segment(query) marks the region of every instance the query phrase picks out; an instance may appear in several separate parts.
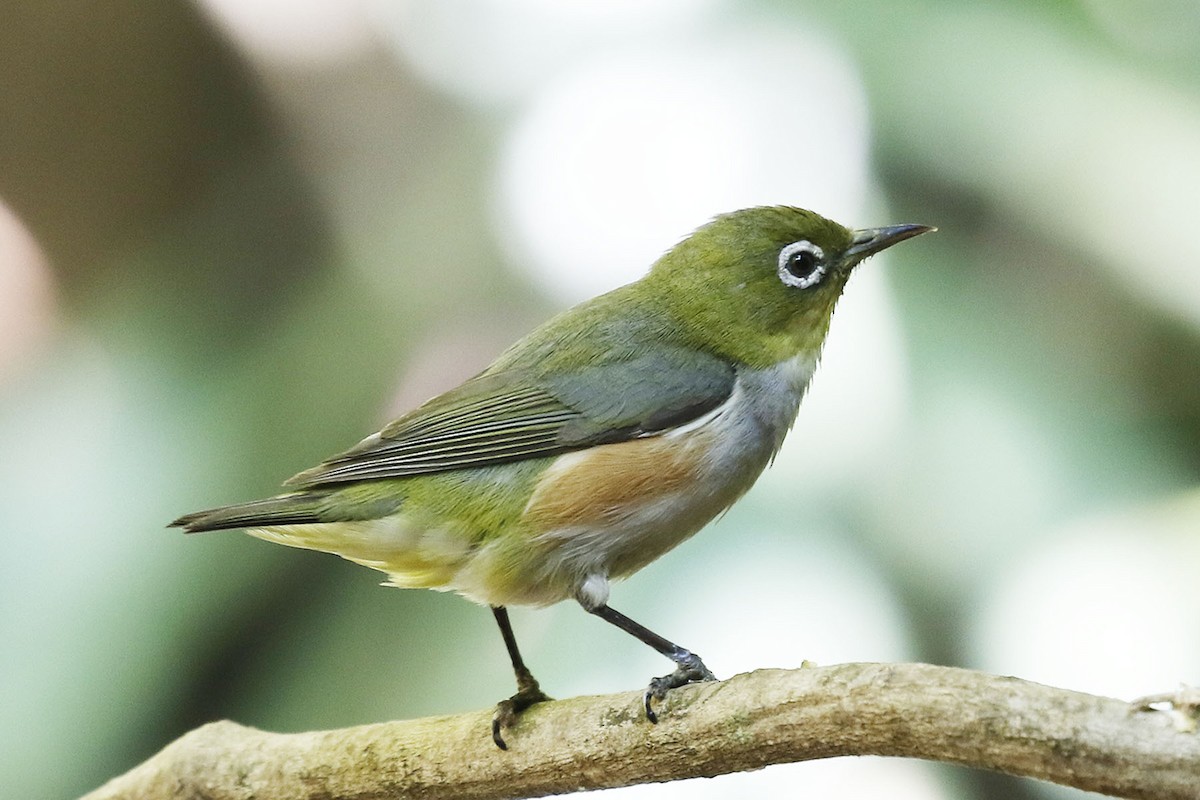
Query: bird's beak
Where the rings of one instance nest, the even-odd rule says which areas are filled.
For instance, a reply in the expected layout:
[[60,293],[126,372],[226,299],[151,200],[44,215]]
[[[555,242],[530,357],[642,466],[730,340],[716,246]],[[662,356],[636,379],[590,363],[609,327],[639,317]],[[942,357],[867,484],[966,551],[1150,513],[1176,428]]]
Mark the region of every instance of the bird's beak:
[[901,224],[885,227],[856,230],[851,245],[844,253],[843,260],[846,267],[852,266],[872,255],[904,240],[929,232],[937,230],[935,227],[917,224]]

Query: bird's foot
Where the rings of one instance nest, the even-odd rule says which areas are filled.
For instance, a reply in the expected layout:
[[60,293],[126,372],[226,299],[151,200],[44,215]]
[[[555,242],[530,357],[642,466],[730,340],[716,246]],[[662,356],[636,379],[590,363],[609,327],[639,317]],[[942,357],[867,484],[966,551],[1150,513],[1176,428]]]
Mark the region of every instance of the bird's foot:
[[643,703],[646,717],[652,723],[657,723],[658,717],[653,708],[653,701],[662,701],[669,690],[695,682],[704,682],[717,680],[711,671],[705,666],[700,657],[686,650],[680,650],[673,658],[678,666],[674,673],[652,679],[644,694]]
[[492,738],[497,747],[502,750],[508,750],[507,745],[503,738],[502,731],[513,726],[519,715],[525,710],[534,704],[552,699],[540,690],[537,681],[530,676],[528,682],[523,681],[518,684],[518,692],[509,698],[498,703],[492,719]]

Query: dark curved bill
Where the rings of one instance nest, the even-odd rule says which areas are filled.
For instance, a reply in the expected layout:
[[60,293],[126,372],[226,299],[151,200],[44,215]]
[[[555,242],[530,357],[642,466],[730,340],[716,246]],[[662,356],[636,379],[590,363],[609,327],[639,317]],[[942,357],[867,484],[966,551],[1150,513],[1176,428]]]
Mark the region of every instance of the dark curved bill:
[[937,230],[935,227],[918,224],[902,224],[884,227],[856,230],[851,246],[846,250],[844,257],[847,264],[854,264],[897,243],[925,233]]

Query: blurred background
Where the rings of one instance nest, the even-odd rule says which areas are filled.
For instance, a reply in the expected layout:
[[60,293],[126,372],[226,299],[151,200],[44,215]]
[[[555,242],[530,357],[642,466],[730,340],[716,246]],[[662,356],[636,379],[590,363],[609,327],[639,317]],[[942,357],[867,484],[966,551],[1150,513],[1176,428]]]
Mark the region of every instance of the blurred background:
[[[612,605],[703,655],[715,673],[853,660],[917,660],[982,669],[1126,699],[1200,679],[1200,236],[1196,236],[1200,156],[1200,6],[1190,0],[846,3],[829,0],[216,0],[17,3],[7,4],[0,43],[0,769],[12,798],[71,798],[126,770],[192,727],[220,717],[283,732],[482,709],[512,692],[512,674],[489,612],[450,595],[378,588],[382,576],[329,556],[277,547],[234,533],[185,536],[163,525],[185,511],[253,498],[482,367],[505,346],[562,307],[639,276],[656,256],[715,213],[753,204],[804,205],[856,227],[920,221],[941,230],[875,258],[851,280],[801,419],[776,464],[741,505],[696,538],[614,590]],[[1071,798],[1082,794],[995,775],[902,760],[852,759],[776,767],[752,774],[618,791],[628,797]],[[671,666],[655,653],[569,604],[512,614],[518,638],[543,686],[556,697],[634,689]]]

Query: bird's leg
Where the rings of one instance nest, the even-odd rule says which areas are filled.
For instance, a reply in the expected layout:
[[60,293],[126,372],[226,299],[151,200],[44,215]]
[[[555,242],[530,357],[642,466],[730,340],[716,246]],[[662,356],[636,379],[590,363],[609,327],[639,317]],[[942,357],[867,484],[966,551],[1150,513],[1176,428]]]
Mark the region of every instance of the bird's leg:
[[504,606],[492,606],[492,610],[502,635],[512,663],[517,683],[517,693],[498,704],[492,720],[492,739],[501,750],[507,750],[507,746],[502,736],[502,729],[509,727],[515,722],[518,715],[533,704],[552,699],[542,692],[537,681],[526,666],[520,653],[510,623],[507,610]]
[[648,720],[654,724],[658,721],[651,702],[657,700],[661,701],[669,690],[689,683],[716,680],[699,656],[653,632],[605,604],[586,610],[623,630],[677,663],[677,669],[669,675],[653,678],[643,696],[644,711]]

